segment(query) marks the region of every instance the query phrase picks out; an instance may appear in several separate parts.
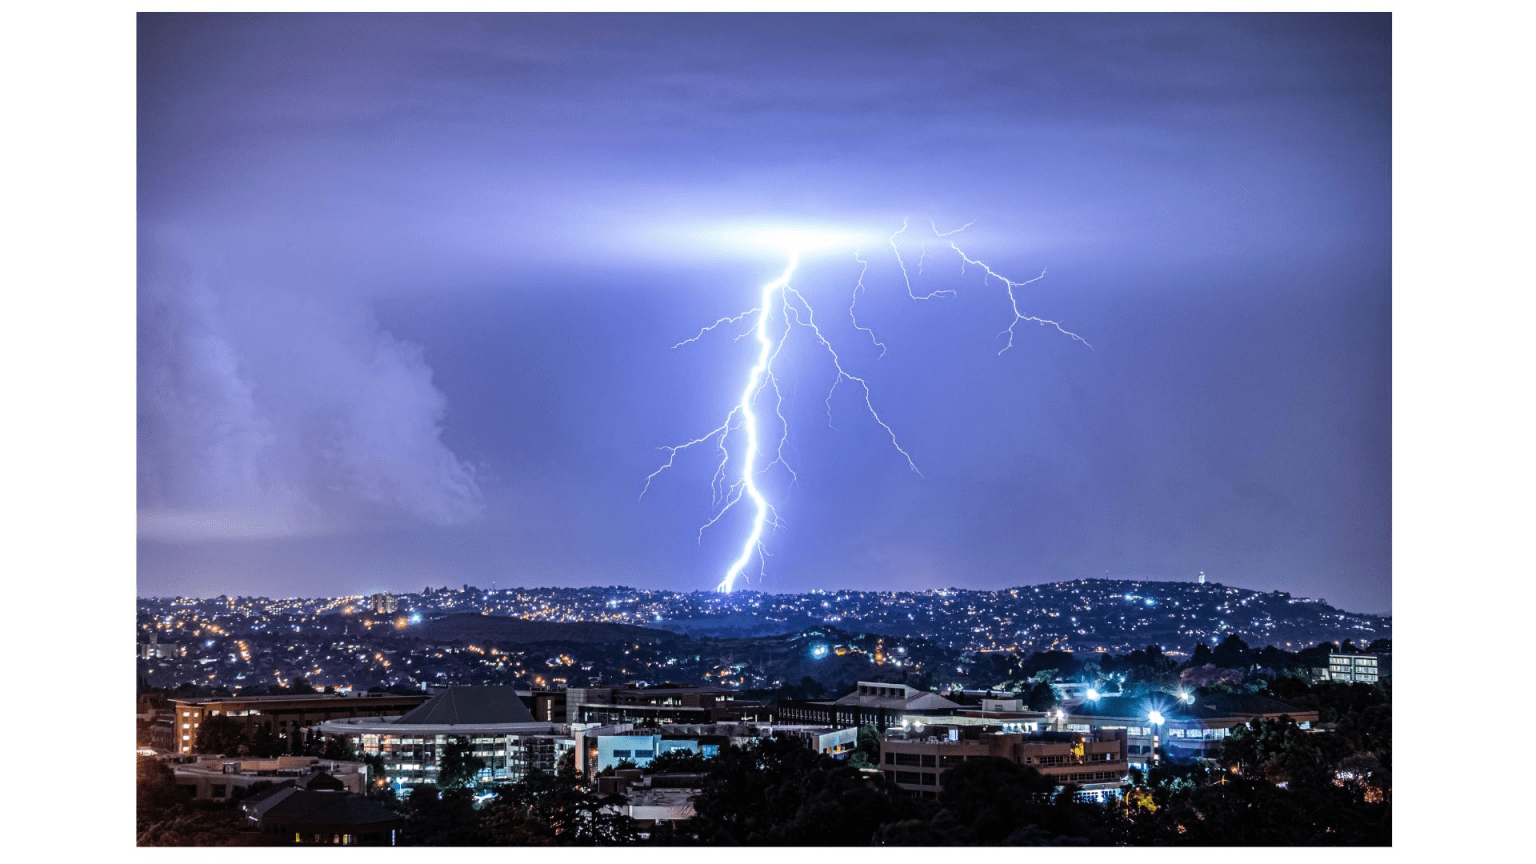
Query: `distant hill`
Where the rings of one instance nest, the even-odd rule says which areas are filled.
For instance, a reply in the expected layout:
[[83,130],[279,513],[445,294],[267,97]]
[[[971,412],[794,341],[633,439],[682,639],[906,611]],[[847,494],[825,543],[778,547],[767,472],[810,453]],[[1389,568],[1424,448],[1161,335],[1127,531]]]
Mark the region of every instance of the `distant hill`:
[[769,619],[748,613],[736,613],[731,615],[674,620],[670,619],[655,622],[654,626],[660,629],[696,637],[738,637],[794,633],[822,624],[820,620],[804,614],[787,619]]
[[500,643],[528,643],[564,641],[586,644],[614,643],[627,641],[654,642],[676,638],[673,633],[636,626],[603,622],[552,622],[474,613],[458,613],[425,622],[416,630],[422,638],[437,641],[490,641]]

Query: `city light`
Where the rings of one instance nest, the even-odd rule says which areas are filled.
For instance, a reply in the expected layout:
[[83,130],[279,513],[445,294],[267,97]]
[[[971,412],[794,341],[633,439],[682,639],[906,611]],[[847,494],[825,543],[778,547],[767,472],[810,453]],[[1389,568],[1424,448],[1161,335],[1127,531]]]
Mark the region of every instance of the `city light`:
[[1154,709],[1149,712],[1148,717],[1149,722],[1154,725],[1162,725],[1166,720],[1159,710]]

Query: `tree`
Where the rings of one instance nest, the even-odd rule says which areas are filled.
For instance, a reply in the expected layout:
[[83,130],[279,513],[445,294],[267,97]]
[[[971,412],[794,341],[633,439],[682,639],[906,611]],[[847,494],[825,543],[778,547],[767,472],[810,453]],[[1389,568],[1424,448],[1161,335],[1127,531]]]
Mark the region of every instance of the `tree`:
[[338,761],[357,761],[357,749],[354,740],[347,736],[324,736],[324,741],[319,750],[319,755],[326,759]]
[[149,757],[139,756],[137,762],[137,805],[142,822],[146,814],[165,810],[188,799],[188,794],[177,786],[172,770],[160,760]]
[[858,730],[856,748],[847,758],[847,763],[850,767],[859,768],[878,768],[880,757],[880,740],[878,730],[872,725],[861,725]]
[[[1335,754],[1326,754],[1321,747],[1329,739],[1303,731],[1289,716],[1274,719],[1256,718],[1246,725],[1233,727],[1222,746],[1222,761],[1229,765],[1235,764],[1244,775],[1263,778],[1277,785],[1315,788],[1331,784],[1334,772],[1333,765],[1343,756],[1335,745]],[[1338,736],[1328,736],[1336,741]]]
[[201,754],[217,754],[229,756],[245,755],[249,749],[249,741],[243,724],[226,715],[205,716],[201,722],[193,747],[194,752]]
[[1246,668],[1250,663],[1250,648],[1242,639],[1235,634],[1229,634],[1212,652],[1211,661],[1215,666],[1230,668]]
[[1179,677],[1182,686],[1197,689],[1218,688],[1225,691],[1231,691],[1239,688],[1243,680],[1243,674],[1238,670],[1227,668],[1220,668],[1210,664],[1199,666],[1190,666],[1182,670]]
[[1210,647],[1203,643],[1197,645],[1191,657],[1190,665],[1199,666],[1209,664],[1214,665],[1212,654]]
[[257,725],[254,733],[250,736],[247,751],[250,755],[262,758],[270,758],[282,755],[286,748],[283,741],[275,735],[270,722],[265,722]]
[[1058,702],[1054,689],[1048,684],[1044,682],[1038,682],[1030,690],[1027,697],[1028,708],[1032,711],[1050,711]]
[[486,845],[488,838],[481,828],[471,792],[466,789],[454,789],[442,791],[424,785],[413,788],[405,803],[404,841],[408,845],[439,846],[461,846]]
[[485,760],[474,753],[469,738],[462,736],[455,736],[446,743],[440,755],[437,785],[440,789],[448,790],[467,789],[475,785],[477,775],[487,766]]
[[645,774],[670,773],[700,773],[708,770],[708,760],[699,752],[689,749],[676,749],[662,753],[651,760],[644,770]]
[[573,771],[554,774],[535,770],[518,783],[498,787],[494,797],[481,812],[481,828],[489,842],[499,845],[616,845],[634,842],[638,837],[632,821],[618,809],[626,799],[617,795],[600,796],[583,787]]
[[819,757],[794,739],[776,737],[762,740],[747,748],[728,745],[717,755],[694,803],[694,828],[703,842],[737,845],[759,845],[765,842],[771,827],[791,820],[803,799],[805,779]]

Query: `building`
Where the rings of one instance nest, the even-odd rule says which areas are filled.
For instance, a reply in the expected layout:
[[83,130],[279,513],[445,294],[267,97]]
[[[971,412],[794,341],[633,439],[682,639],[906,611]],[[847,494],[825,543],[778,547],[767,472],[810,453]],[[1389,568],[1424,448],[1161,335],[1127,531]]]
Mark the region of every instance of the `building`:
[[765,709],[761,702],[739,699],[738,694],[730,690],[671,684],[642,686],[567,688],[564,709],[567,722],[600,725],[631,723],[639,725],[704,724],[742,720]]
[[392,811],[382,805],[348,791],[307,789],[290,785],[263,790],[247,799],[242,808],[247,818],[259,831],[282,839],[285,845],[346,845],[379,846],[393,845],[402,822]]
[[954,725],[941,723],[888,729],[882,737],[880,770],[898,787],[921,797],[935,798],[944,785],[944,772],[971,759],[998,758],[1033,768],[1061,787],[1072,783],[1079,787],[1081,797],[1098,799],[1117,795],[1129,769],[1126,730],[1102,730],[1094,732],[1010,732],[995,726]]
[[1190,696],[1187,701],[1165,694],[1149,697],[1104,697],[1056,710],[1054,726],[1063,731],[1094,733],[1106,730],[1124,730],[1128,737],[1128,758],[1132,766],[1144,768],[1151,763],[1158,746],[1174,759],[1215,758],[1230,730],[1257,718],[1272,719],[1288,716],[1305,729],[1318,720],[1318,711],[1300,709],[1278,700],[1258,695],[1217,693],[1205,696]]
[[143,660],[183,658],[187,656],[187,645],[177,642],[160,642],[158,628],[151,631],[149,641],[138,644],[138,657]]
[[628,761],[637,768],[647,768],[655,758],[667,752],[682,750],[712,758],[724,747],[732,745],[744,747],[764,738],[789,737],[802,741],[807,747],[817,752],[841,758],[857,746],[857,728],[836,729],[825,727],[750,723],[694,725],[669,725],[636,729],[613,727],[587,732],[588,748],[595,748],[595,757],[585,762],[600,772]]
[[435,783],[442,751],[452,738],[468,739],[473,753],[487,763],[477,780],[484,783],[516,782],[535,769],[553,773],[564,756],[577,746],[569,726],[536,721],[514,688],[498,686],[460,686],[448,688],[403,716],[338,719],[320,723],[316,730],[326,735],[353,739],[360,754],[383,756],[386,780],[406,789]]
[[253,790],[276,785],[294,785],[306,789],[328,789],[363,794],[366,784],[366,766],[361,763],[330,760],[304,756],[283,756],[270,759],[231,759],[215,755],[170,757],[165,763],[172,769],[177,785],[197,800],[230,801],[245,797]]
[[646,775],[638,769],[623,769],[611,776],[599,778],[598,790],[601,795],[617,794],[625,797],[622,805],[609,805],[606,809],[610,812],[623,814],[633,820],[640,839],[648,839],[651,831],[663,822],[675,822],[685,820],[695,815],[692,799],[700,790],[706,775],[698,774],[658,774]]
[[170,723],[158,722],[152,730],[152,746],[162,752],[193,753],[202,721],[213,716],[230,717],[241,723],[247,735],[252,736],[264,728],[277,738],[291,745],[298,730],[330,719],[400,715],[426,702],[430,695],[365,694],[343,695],[306,694],[289,696],[218,697],[184,699],[172,697]]
[[1365,683],[1374,684],[1379,682],[1381,671],[1378,658],[1375,654],[1353,654],[1331,653],[1328,658],[1328,680],[1338,682]]
[[531,690],[527,697],[531,704],[531,710],[535,719],[543,722],[558,723],[569,723],[567,708],[567,690]]
[[370,607],[374,613],[383,615],[394,614],[398,608],[398,599],[392,595],[383,593],[376,593],[370,596]]
[[855,728],[868,724],[882,731],[893,726],[900,726],[904,717],[919,717],[945,715],[963,707],[957,703],[936,694],[904,685],[875,682],[858,682],[856,690],[834,701],[786,700],[780,703],[775,713],[775,719],[780,722],[839,728]]

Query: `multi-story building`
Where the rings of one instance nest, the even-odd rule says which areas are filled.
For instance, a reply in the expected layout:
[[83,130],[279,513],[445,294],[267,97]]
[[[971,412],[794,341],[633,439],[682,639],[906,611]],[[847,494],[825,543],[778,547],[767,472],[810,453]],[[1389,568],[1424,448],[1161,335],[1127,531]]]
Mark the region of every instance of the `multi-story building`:
[[138,657],[145,660],[159,659],[183,658],[187,656],[187,645],[174,641],[162,643],[159,639],[159,630],[151,630],[149,641],[138,645]]
[[535,719],[543,722],[560,723],[569,722],[567,708],[568,692],[564,690],[554,690],[543,689],[530,691],[527,698],[531,705],[531,710]]
[[997,758],[1032,767],[1061,786],[1075,784],[1083,797],[1096,798],[1117,795],[1128,770],[1126,730],[1102,730],[1095,732],[1005,732],[1000,727],[942,724],[889,728],[881,738],[881,771],[900,788],[922,797],[935,798],[944,785],[944,772],[970,759]]
[[1300,709],[1275,699],[1251,694],[1215,694],[1181,698],[1161,694],[1155,697],[1106,697],[1059,709],[1054,714],[1054,726],[1065,731],[1091,733],[1107,730],[1123,730],[1128,736],[1128,757],[1132,766],[1146,768],[1160,746],[1171,758],[1215,758],[1231,729],[1257,718],[1273,719],[1288,716],[1305,729],[1318,720],[1318,711]]
[[376,593],[370,596],[370,607],[375,614],[392,614],[396,612],[398,608],[398,599],[392,595],[383,593]]
[[1372,654],[1353,654],[1333,653],[1328,656],[1328,680],[1340,682],[1377,683],[1380,678],[1380,669],[1378,657]]
[[593,769],[600,771],[628,762],[639,768],[648,767],[653,760],[664,753],[679,750],[697,753],[710,758],[727,745],[746,746],[764,738],[787,737],[798,739],[813,751],[841,758],[857,746],[857,728],[836,729],[810,726],[746,723],[723,723],[698,725],[668,725],[650,728],[608,728],[588,734],[587,739],[597,750]]
[[764,707],[761,702],[738,699],[738,693],[730,690],[666,684],[657,686],[639,686],[571,688],[566,691],[565,715],[568,722],[603,724],[634,723],[639,725],[700,724],[740,720]]
[[467,738],[473,754],[486,762],[477,779],[481,782],[516,782],[535,769],[553,774],[564,755],[577,746],[569,725],[537,722],[513,688],[497,686],[463,686],[449,688],[403,716],[330,720],[316,727],[321,734],[353,739],[360,754],[383,756],[386,779],[403,788],[435,784],[443,751],[452,738]]
[[839,728],[854,728],[868,724],[880,730],[901,725],[903,717],[921,717],[950,714],[963,706],[934,693],[918,690],[907,685],[876,682],[858,682],[856,690],[834,701],[786,700],[780,703],[775,713],[775,719],[782,722]]
[[280,740],[290,742],[298,730],[330,719],[400,715],[421,705],[431,697],[427,694],[411,695],[384,694],[332,695],[314,694],[310,695],[280,696],[171,698],[170,724],[158,723],[152,730],[152,745],[161,752],[192,753],[203,721],[211,716],[225,716],[240,722],[248,736],[264,727]]

